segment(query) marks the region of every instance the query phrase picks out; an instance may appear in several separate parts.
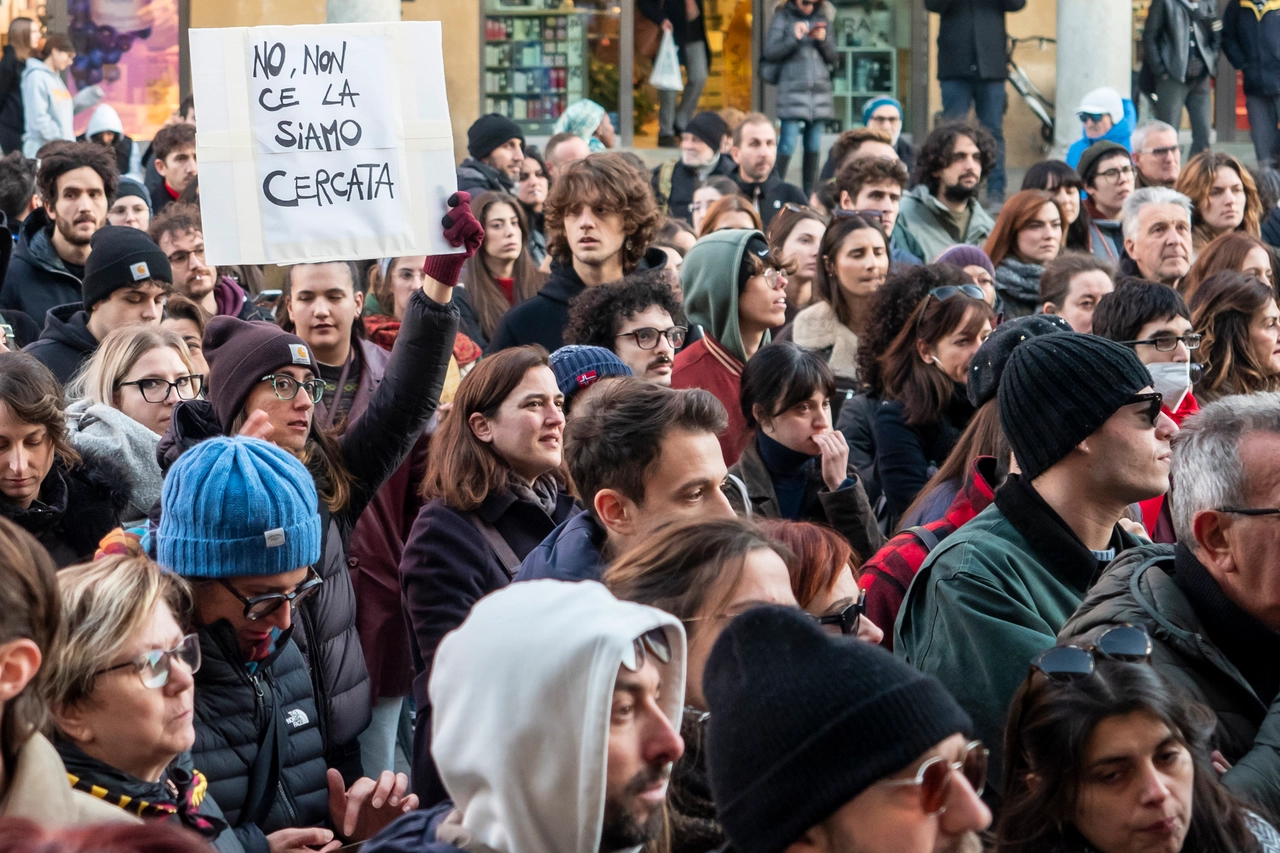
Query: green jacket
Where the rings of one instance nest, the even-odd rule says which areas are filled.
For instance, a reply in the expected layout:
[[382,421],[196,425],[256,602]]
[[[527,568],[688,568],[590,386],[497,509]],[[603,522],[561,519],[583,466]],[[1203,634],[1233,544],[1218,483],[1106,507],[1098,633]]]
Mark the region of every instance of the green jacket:
[[[996,501],[938,545],[920,569],[909,588],[895,627],[894,652],[918,668],[939,678],[974,721],[976,735],[991,749],[990,773],[993,793],[998,795],[1002,787],[1003,733],[1009,702],[1028,673],[1032,656],[1055,645],[1057,634],[1082,601],[1096,571],[1097,560],[1057,519],[1034,518],[1030,538],[1006,514],[1012,503],[1029,503],[1006,484],[997,492]],[[1138,544],[1138,540],[1116,527],[1120,545],[1127,548]]]
[[900,227],[910,234],[923,252],[921,256],[926,263],[930,263],[950,247],[962,243],[981,245],[990,234],[994,226],[994,221],[973,196],[968,202],[969,218],[966,230],[961,232],[951,211],[931,193],[926,185],[920,184],[903,196],[898,218],[895,227],[895,235]]
[[1267,708],[1241,673],[1203,633],[1202,624],[1188,599],[1174,580],[1174,545],[1157,544],[1137,547],[1118,557],[1059,633],[1063,642],[1093,639],[1106,627],[1124,623],[1145,626],[1153,640],[1153,666],[1188,690],[1195,699],[1214,711],[1218,721],[1214,744],[1234,766],[1222,780],[1238,796],[1251,800],[1272,814],[1280,813],[1280,699]]
[[[727,351],[743,363],[747,360],[740,333],[738,306],[738,274],[746,246],[753,234],[765,239],[759,230],[730,229],[712,233],[700,239],[689,251],[681,266],[680,275],[686,314],[690,322],[698,325]],[[770,334],[766,332],[760,346],[770,343]]]

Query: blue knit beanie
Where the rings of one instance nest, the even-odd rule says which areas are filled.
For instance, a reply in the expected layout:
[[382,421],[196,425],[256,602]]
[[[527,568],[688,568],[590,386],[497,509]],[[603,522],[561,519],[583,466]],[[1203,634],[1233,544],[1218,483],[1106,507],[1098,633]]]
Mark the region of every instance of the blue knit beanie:
[[891,97],[885,96],[881,96],[869,100],[864,106],[862,116],[862,121],[864,125],[868,124],[872,115],[877,108],[886,105],[891,105],[897,110],[900,118],[903,118],[903,109],[901,103],[897,100]]
[[566,404],[578,393],[603,378],[615,376],[631,376],[634,372],[611,351],[601,347],[582,345],[567,345],[556,350],[550,357],[550,366],[555,376],[558,388],[564,396]]
[[181,455],[165,477],[162,496],[162,517],[158,532],[158,562],[184,578],[210,579],[273,575],[291,572],[319,561],[321,553],[321,529],[317,494],[311,474],[294,456],[264,440],[241,437],[217,437],[206,440]]

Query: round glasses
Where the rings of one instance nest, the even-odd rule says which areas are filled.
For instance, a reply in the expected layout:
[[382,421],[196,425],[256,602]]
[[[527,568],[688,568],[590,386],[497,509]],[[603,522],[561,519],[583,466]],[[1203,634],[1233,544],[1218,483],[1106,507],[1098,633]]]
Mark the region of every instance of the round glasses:
[[94,675],[101,675],[128,668],[133,667],[147,688],[155,689],[165,686],[169,681],[174,660],[181,660],[194,675],[201,667],[201,653],[197,634],[187,634],[175,648],[167,650],[160,649],[148,651],[129,661],[99,670]]
[[775,268],[767,268],[763,274],[763,277],[767,286],[771,290],[779,290],[785,288],[788,282],[788,279],[785,273]]
[[651,327],[640,328],[626,333],[621,333],[615,337],[632,337],[638,347],[644,350],[654,349],[657,345],[660,337],[665,337],[673,349],[679,349],[683,344],[688,327],[680,326],[673,326],[667,329],[659,329]]
[[260,381],[271,381],[274,392],[278,399],[285,401],[293,400],[297,395],[300,389],[304,390],[313,403],[319,403],[323,397],[326,385],[324,379],[313,379],[301,382],[289,374],[271,374],[263,377]]
[[966,745],[965,752],[961,760],[953,763],[942,757],[933,757],[922,764],[914,778],[890,781],[883,784],[893,787],[919,786],[922,812],[931,815],[941,814],[944,810],[957,771],[963,776],[978,797],[984,792],[987,774],[989,751],[980,741],[972,741]]
[[158,404],[167,401],[171,393],[175,391],[179,400],[193,400],[200,394],[204,377],[198,373],[177,378],[171,382],[160,378],[146,378],[118,383],[120,387],[131,386],[137,387],[144,400],[149,403]]

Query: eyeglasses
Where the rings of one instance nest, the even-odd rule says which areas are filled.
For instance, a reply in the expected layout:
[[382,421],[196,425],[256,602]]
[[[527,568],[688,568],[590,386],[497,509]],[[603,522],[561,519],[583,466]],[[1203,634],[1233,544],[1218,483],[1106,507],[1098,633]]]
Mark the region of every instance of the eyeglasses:
[[654,349],[657,345],[660,337],[665,337],[673,349],[678,349],[682,346],[688,327],[680,326],[673,326],[667,329],[659,329],[651,327],[640,328],[626,333],[622,333],[616,336],[617,338],[626,337],[632,337],[639,348],[643,350]]
[[198,396],[202,387],[204,375],[193,374],[185,376],[179,377],[172,382],[158,378],[146,378],[118,383],[120,387],[131,386],[136,386],[146,402],[156,404],[166,402],[171,392],[176,391],[179,400],[193,400]]
[[623,660],[622,664],[630,671],[637,672],[641,670],[645,664],[648,655],[652,655],[657,663],[663,665],[670,663],[672,656],[670,643],[663,628],[656,628],[645,632],[633,640],[632,646],[633,656],[631,660]]
[[1246,508],[1225,506],[1215,508],[1215,511],[1230,514],[1234,514],[1253,517],[1276,515],[1280,515],[1280,508]]
[[1085,122],[1098,123],[1102,121],[1103,117],[1110,114],[1104,113],[1098,113],[1078,112],[1077,115],[1080,121]]
[[1164,157],[1174,155],[1180,153],[1180,147],[1176,145],[1157,148],[1146,148],[1140,149],[1135,153],[1140,153],[1146,155],[1154,155],[1158,157]]
[[787,276],[780,270],[773,268],[769,268],[763,273],[763,277],[767,286],[771,290],[779,290],[784,289],[788,281]]
[[262,377],[261,381],[270,381],[277,398],[284,401],[293,400],[300,389],[304,389],[313,403],[319,403],[323,397],[326,384],[323,379],[313,379],[302,382],[287,374],[272,374]]
[[244,606],[243,616],[250,621],[257,621],[270,615],[286,602],[290,604],[292,610],[296,610],[299,605],[318,590],[324,580],[311,569],[308,577],[291,593],[270,593],[245,598],[228,580],[220,579],[219,583],[232,593]]
[[1158,352],[1173,352],[1180,341],[1190,350],[1198,349],[1202,340],[1202,334],[1190,333],[1180,336],[1162,335],[1147,340],[1122,341],[1121,344],[1126,346],[1151,345],[1155,347]]
[[844,635],[856,635],[859,623],[865,612],[865,604],[866,590],[860,590],[858,598],[847,605],[837,613],[818,617],[818,625],[823,626],[838,626],[840,633]]
[[1097,173],[1096,177],[1102,178],[1111,183],[1118,183],[1122,177],[1132,178],[1136,170],[1130,165],[1125,166],[1109,169],[1105,171]]
[[922,764],[914,778],[888,781],[883,784],[892,787],[919,786],[922,811],[930,815],[941,814],[945,809],[956,771],[961,773],[977,795],[981,796],[986,784],[989,750],[979,741],[972,741],[966,745],[961,761],[953,762],[941,757],[932,758]]
[[99,670],[94,674],[96,676],[131,667],[135,668],[145,687],[153,689],[162,687],[169,682],[174,659],[183,661],[194,675],[201,667],[201,653],[197,634],[187,634],[175,648],[167,650],[160,649],[148,651],[129,661]]
[[1147,403],[1147,410],[1143,413],[1150,421],[1152,427],[1154,428],[1161,411],[1163,404],[1163,395],[1159,392],[1150,392],[1132,395],[1123,405],[1129,405]]
[[1031,673],[1040,672],[1050,679],[1060,683],[1070,683],[1094,674],[1097,657],[1120,662],[1141,663],[1150,661],[1153,645],[1145,626],[1126,624],[1109,629],[1101,635],[1096,643],[1086,647],[1074,645],[1055,647],[1038,653],[1031,661]]

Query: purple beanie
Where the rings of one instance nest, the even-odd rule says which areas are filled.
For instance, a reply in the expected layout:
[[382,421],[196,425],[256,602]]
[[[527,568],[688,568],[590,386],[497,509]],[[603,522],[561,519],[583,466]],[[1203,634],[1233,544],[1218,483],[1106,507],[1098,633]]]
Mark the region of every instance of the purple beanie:
[[976,246],[965,244],[961,244],[952,247],[937,257],[934,263],[945,263],[961,267],[971,266],[979,266],[985,268],[994,278],[995,270],[989,257],[984,250]]
[[228,435],[252,388],[267,375],[282,367],[295,364],[307,367],[318,377],[320,373],[318,365],[308,345],[299,337],[285,331],[275,324],[261,321],[245,321],[234,317],[218,316],[209,321],[203,338],[204,354],[209,366],[207,393],[220,425]]

